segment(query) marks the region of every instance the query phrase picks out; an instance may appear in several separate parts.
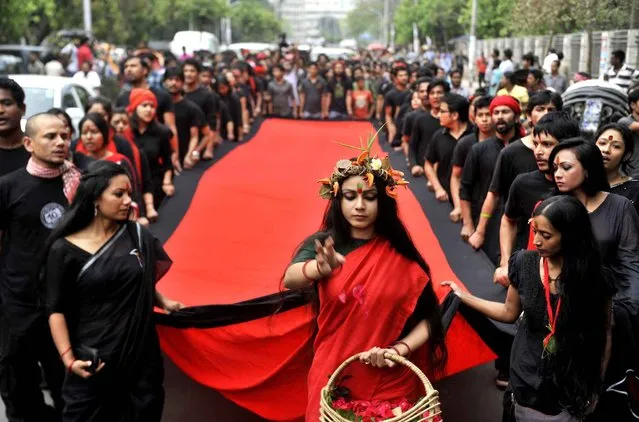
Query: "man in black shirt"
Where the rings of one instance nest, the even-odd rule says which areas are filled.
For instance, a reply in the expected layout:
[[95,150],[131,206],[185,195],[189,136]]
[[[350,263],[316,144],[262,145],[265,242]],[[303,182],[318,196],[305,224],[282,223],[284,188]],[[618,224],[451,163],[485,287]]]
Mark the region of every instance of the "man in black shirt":
[[[460,195],[464,225],[463,230],[466,234],[470,232],[469,243],[478,250],[481,246],[475,247],[475,243],[482,246],[486,232],[479,232],[475,230],[474,224],[479,218],[481,213],[487,220],[492,216],[485,213],[481,207],[492,180],[495,163],[502,149],[518,136],[516,131],[518,118],[521,112],[518,101],[514,97],[508,96],[498,96],[493,99],[490,106],[491,116],[496,132],[495,136],[483,142],[473,146],[464,166],[462,177]],[[498,250],[488,250],[484,249],[489,257],[496,263]],[[486,226],[481,229],[486,230]]]
[[431,79],[423,77],[417,80],[415,88],[417,92],[419,101],[419,108],[413,110],[408,113],[404,119],[401,130],[402,132],[402,141],[405,146],[406,144],[406,154],[408,158],[408,146],[410,141],[415,120],[422,114],[427,111],[426,107],[428,104],[427,98],[428,94],[428,87]]
[[183,163],[185,169],[191,169],[199,161],[202,151],[207,145],[207,138],[203,138],[201,143],[198,144],[200,128],[202,127],[209,128],[208,124],[205,122],[204,115],[199,107],[193,102],[185,98],[183,94],[184,80],[184,75],[179,68],[170,68],[165,70],[164,79],[164,84],[167,90],[172,96],[174,107],[178,137],[180,161]]
[[[60,393],[65,372],[56,349],[52,341],[47,319],[40,302],[38,278],[40,253],[51,231],[57,225],[75,194],[80,176],[80,172],[64,160],[69,151],[69,132],[64,122],[58,116],[42,113],[31,117],[27,123],[24,144],[31,157],[26,167],[0,178],[0,229],[3,233],[3,243],[0,258],[0,300],[2,304],[0,314],[0,390],[6,409],[8,419],[12,421],[59,421],[62,404]],[[38,361],[42,366],[56,407],[55,411],[45,404],[40,388],[41,375]]]
[[182,66],[182,71],[184,78],[184,86],[185,98],[196,104],[204,115],[205,121],[208,125],[202,125],[200,128],[201,139],[205,146],[205,151],[202,151],[202,159],[209,160],[213,158],[213,152],[214,146],[217,141],[218,123],[219,117],[220,99],[218,94],[208,89],[200,84],[200,77],[201,65],[196,59],[187,59]]
[[[511,185],[517,175],[535,170],[537,167],[534,156],[532,134],[512,143],[501,152],[496,164],[488,194],[482,207],[482,211],[485,216],[481,217],[477,226],[477,231],[481,233],[485,231],[487,220],[486,216],[491,215],[498,206],[499,202],[506,203],[508,199],[508,193]],[[534,125],[548,112],[562,109],[563,101],[558,94],[548,91],[543,91],[534,95],[528,103],[526,111],[528,121]],[[481,237],[477,236],[475,245],[476,249],[482,246]]]
[[[476,128],[473,132],[460,138],[456,145],[453,152],[450,185],[450,191],[454,208],[450,215],[452,222],[458,222],[462,215],[461,208],[460,192],[462,172],[467,157],[473,145],[494,136],[494,129],[489,107],[493,97],[489,96],[483,96],[475,100],[471,107],[474,108]],[[468,240],[469,233],[464,239],[464,242]]]
[[352,83],[348,77],[344,74],[344,64],[341,60],[335,63],[333,68],[334,76],[328,81],[328,92],[326,101],[330,104],[329,109],[329,119],[333,120],[338,119],[344,119],[352,116],[352,98],[351,94],[352,88]]
[[432,137],[434,133],[441,128],[439,119],[439,115],[441,100],[450,90],[448,83],[442,80],[433,80],[428,87],[425,108],[430,110],[415,119],[410,142],[409,155],[409,161],[411,168],[411,173],[415,178],[424,175],[424,166],[426,159],[426,153]]
[[[440,113],[440,122],[443,127],[433,135],[426,154],[425,171],[427,177],[434,189],[437,200],[444,202],[450,199],[450,182],[452,158],[457,141],[462,137],[472,132],[473,128],[468,121],[469,103],[466,98],[458,94],[449,93],[441,100]],[[454,220],[457,222],[461,213],[459,209],[459,216]]]
[[302,118],[307,119],[324,119],[328,118],[328,113],[325,100],[327,88],[327,83],[319,74],[319,66],[314,62],[308,66],[308,74],[306,78],[301,81],[298,88],[300,99],[300,110]]
[[408,70],[404,67],[396,67],[391,71],[394,78],[394,85],[385,96],[384,101],[384,111],[386,126],[388,133],[388,141],[395,146],[401,145],[401,133],[398,131],[397,124],[399,117],[400,106],[410,100],[411,92],[408,88]]
[[[567,139],[580,136],[579,124],[565,112],[550,112],[541,118],[533,130],[534,153],[538,170],[518,175],[511,186],[504,213],[501,220],[500,235],[501,262],[495,273],[495,282],[505,286],[509,286],[508,271],[508,259],[516,249],[525,248],[528,242],[529,227],[528,222],[537,203],[552,192],[554,185],[551,168],[548,162],[550,154],[555,146]],[[525,224],[518,224],[521,220]]]
[[169,127],[173,134],[171,145],[173,150],[172,159],[172,164],[177,171],[181,171],[177,147],[177,130],[175,126],[175,117],[173,105],[170,94],[163,89],[149,86],[147,79],[150,68],[149,63],[138,56],[129,56],[124,63],[124,74],[125,78],[130,85],[130,89],[122,90],[116,101],[116,106],[126,108],[130,102],[130,93],[131,89],[136,88],[150,89],[156,97],[158,106],[156,112],[158,121]]
[[7,174],[25,166],[30,156],[24,147],[23,142],[24,135],[21,128],[21,119],[26,110],[25,101],[25,94],[23,90],[14,80],[7,78],[0,78],[0,176]]

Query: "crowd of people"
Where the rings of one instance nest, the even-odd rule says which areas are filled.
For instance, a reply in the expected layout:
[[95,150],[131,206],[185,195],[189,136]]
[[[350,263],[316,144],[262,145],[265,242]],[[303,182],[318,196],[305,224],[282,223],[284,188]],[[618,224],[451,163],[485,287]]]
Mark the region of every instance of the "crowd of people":
[[[454,67],[447,73],[437,63],[377,62],[348,63],[323,56],[308,65],[294,52],[259,53],[212,66],[192,57],[170,58],[159,68],[154,54],[142,52],[122,60],[122,90],[116,98],[93,97],[86,106],[86,114],[76,129],[64,110],[54,109],[30,117],[23,132],[20,121],[25,113],[25,93],[15,81],[0,77],[0,229],[2,236],[0,279],[1,301],[0,388],[10,421],[160,420],[163,401],[162,367],[152,314],[154,304],[170,312],[183,306],[155,291],[155,284],[171,264],[158,241],[144,227],[158,220],[162,202],[175,195],[174,177],[213,157],[220,142],[242,142],[258,118],[273,117],[319,120],[370,120],[384,124],[385,139],[405,158],[408,177],[426,184],[438,201],[450,205],[450,224],[459,224],[461,237],[474,249],[483,250],[496,266],[494,281],[508,290],[505,305],[475,298],[452,282],[446,282],[468,307],[498,321],[520,322],[516,337],[499,348],[497,385],[507,389],[517,420],[622,420],[633,412],[602,393],[624,374],[637,368],[628,338],[638,338],[639,268],[639,153],[639,90],[629,91],[630,116],[602,126],[593,139],[582,138],[578,122],[562,109],[560,63],[554,59],[546,76],[531,63],[526,70],[527,89],[520,85],[511,68],[504,68],[499,89],[492,97],[483,87],[472,93],[462,82],[463,70]],[[304,243],[284,278],[288,288],[300,288],[334,275],[344,286],[366,282],[383,303],[388,295],[379,289],[383,276],[351,279],[339,271],[345,255],[366,248],[384,258],[389,275],[410,267],[412,280],[396,295],[406,318],[399,326],[388,306],[387,332],[361,337],[356,346],[368,351],[361,360],[376,367],[390,365],[382,356],[388,351],[407,356],[431,343],[423,362],[441,368],[446,359],[443,331],[426,265],[397,217],[395,186],[405,184],[402,171],[383,168],[372,156],[337,168],[329,187],[333,192],[323,231]],[[336,321],[325,321],[320,309],[322,324],[315,348],[331,358],[314,365],[309,390],[315,393],[332,370],[325,363],[340,363],[334,337],[321,335],[341,331]],[[40,391],[40,362],[56,407],[46,407]],[[621,61],[615,77],[636,76]],[[310,397],[310,419],[316,418],[318,397]],[[321,299],[336,299],[332,293],[319,289]]]

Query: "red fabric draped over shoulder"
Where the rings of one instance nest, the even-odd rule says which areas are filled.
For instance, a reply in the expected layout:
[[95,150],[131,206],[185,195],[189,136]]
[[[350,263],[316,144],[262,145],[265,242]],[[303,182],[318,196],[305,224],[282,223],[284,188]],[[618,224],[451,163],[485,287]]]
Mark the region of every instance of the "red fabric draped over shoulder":
[[[386,239],[376,238],[348,255],[345,265],[328,279],[318,282],[320,305],[318,317],[318,331],[315,343],[315,354],[308,378],[309,400],[306,415],[306,421],[319,421],[319,402],[321,389],[327,384],[328,378],[339,365],[350,356],[377,346],[386,348],[398,340],[406,322],[415,309],[419,297],[430,279],[419,265],[396,252]],[[364,399],[389,400],[402,398],[417,399],[423,392],[418,379],[408,368],[398,366],[392,369],[380,369],[353,363],[343,373],[351,377],[343,383],[351,392],[353,398]],[[422,347],[410,358],[424,370],[426,348]]]

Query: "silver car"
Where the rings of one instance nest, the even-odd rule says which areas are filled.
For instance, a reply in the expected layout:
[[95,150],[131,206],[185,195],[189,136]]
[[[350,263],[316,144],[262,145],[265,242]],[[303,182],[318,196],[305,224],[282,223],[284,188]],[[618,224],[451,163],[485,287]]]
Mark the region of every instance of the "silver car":
[[51,108],[59,108],[65,110],[71,118],[76,134],[78,131],[78,124],[85,114],[85,108],[89,99],[95,96],[95,92],[89,85],[73,79],[69,77],[59,77],[39,75],[9,75],[8,77],[16,81],[23,89],[25,93],[26,114],[22,120],[22,125],[23,131],[26,124],[26,120],[31,116],[38,113],[45,112]]

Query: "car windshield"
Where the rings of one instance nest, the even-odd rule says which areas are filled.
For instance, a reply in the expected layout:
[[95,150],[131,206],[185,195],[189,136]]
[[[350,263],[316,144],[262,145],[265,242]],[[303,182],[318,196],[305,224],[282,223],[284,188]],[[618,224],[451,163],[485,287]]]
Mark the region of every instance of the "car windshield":
[[54,106],[54,90],[50,88],[30,87],[23,87],[25,94],[26,113],[25,116],[27,118],[38,113],[45,112]]
[[13,55],[0,53],[0,74],[19,74],[23,73],[23,62],[21,58]]

